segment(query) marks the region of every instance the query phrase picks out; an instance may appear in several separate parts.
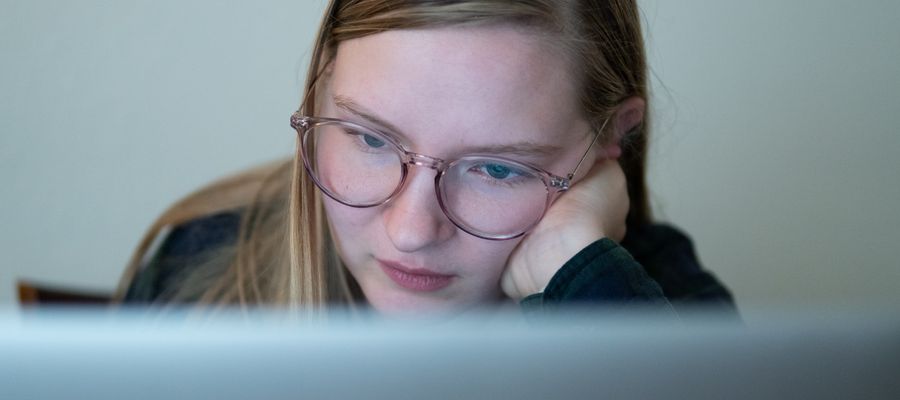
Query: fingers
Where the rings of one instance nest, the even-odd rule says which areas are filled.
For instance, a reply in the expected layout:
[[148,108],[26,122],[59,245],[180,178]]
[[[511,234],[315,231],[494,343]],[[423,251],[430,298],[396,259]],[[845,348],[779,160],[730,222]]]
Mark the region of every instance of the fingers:
[[582,206],[593,210],[593,214],[599,219],[607,236],[619,242],[625,236],[625,222],[630,206],[630,200],[628,194],[626,177],[618,162],[614,159],[598,160],[578,184],[574,185],[570,191],[583,201]]
[[[626,181],[624,173],[616,159],[604,158],[596,161],[585,175],[577,183],[574,188],[580,186],[589,186],[588,190],[594,191],[599,190],[606,192],[616,192],[626,188]],[[627,188],[624,193],[627,197]]]

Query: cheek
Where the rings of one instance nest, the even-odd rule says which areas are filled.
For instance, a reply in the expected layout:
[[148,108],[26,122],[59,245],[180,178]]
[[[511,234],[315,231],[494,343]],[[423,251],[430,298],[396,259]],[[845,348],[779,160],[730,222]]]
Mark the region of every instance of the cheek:
[[[365,238],[365,229],[378,214],[378,207],[366,208],[355,208],[346,206],[324,196],[324,207],[327,219],[332,231],[335,240],[338,244],[345,243],[350,244],[354,243],[367,242],[369,238]],[[339,247],[346,248],[344,245]]]
[[496,285],[501,276],[504,271],[506,263],[510,255],[514,250],[520,239],[509,240],[505,241],[488,241],[476,238],[472,238],[476,241],[470,242],[470,246],[457,252],[457,254],[465,254],[474,255],[475,257],[467,261],[471,268],[470,273],[474,276],[478,276],[477,281],[481,282],[481,285]]

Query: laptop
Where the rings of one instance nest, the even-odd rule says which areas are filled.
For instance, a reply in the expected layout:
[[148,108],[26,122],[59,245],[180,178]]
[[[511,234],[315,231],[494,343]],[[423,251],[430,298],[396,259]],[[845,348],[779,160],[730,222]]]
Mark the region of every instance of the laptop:
[[303,323],[278,310],[233,311],[198,317],[189,310],[170,312],[146,309],[66,309],[34,310],[0,309],[0,399],[76,398],[81,399],[590,399],[614,398],[767,399],[775,398],[856,399],[896,399],[900,397],[900,323],[898,315],[783,315],[751,327],[711,314],[691,315],[678,322],[647,316],[596,312],[570,313],[552,318],[526,319],[519,315],[487,315],[441,321],[337,317],[324,322]]

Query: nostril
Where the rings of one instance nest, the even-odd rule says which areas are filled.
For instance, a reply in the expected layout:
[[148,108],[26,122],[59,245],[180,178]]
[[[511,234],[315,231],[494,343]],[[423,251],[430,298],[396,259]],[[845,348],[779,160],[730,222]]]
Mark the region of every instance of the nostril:
[[384,211],[384,222],[387,234],[395,248],[403,252],[414,252],[427,247],[438,241],[442,222],[429,213],[416,210],[406,197],[397,201],[390,209]]
[[404,187],[382,211],[383,224],[390,239],[398,250],[405,252],[413,252],[442,241],[451,236],[455,230],[455,226],[446,216],[440,206],[436,195],[433,181],[426,171],[415,173],[411,171]]

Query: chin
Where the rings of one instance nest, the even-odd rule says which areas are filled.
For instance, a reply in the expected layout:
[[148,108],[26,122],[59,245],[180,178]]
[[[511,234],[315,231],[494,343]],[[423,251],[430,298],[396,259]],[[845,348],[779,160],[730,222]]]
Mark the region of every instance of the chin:
[[363,287],[364,294],[373,311],[381,315],[391,317],[434,318],[451,318],[469,312],[495,308],[500,302],[495,298],[458,298],[440,297],[433,294],[421,294],[400,289],[390,288],[383,288],[368,291]]
[[458,314],[469,308],[446,299],[429,298],[420,296],[413,294],[396,291],[395,292],[366,294],[369,303],[373,310],[382,315],[394,317],[419,317],[450,316]]

